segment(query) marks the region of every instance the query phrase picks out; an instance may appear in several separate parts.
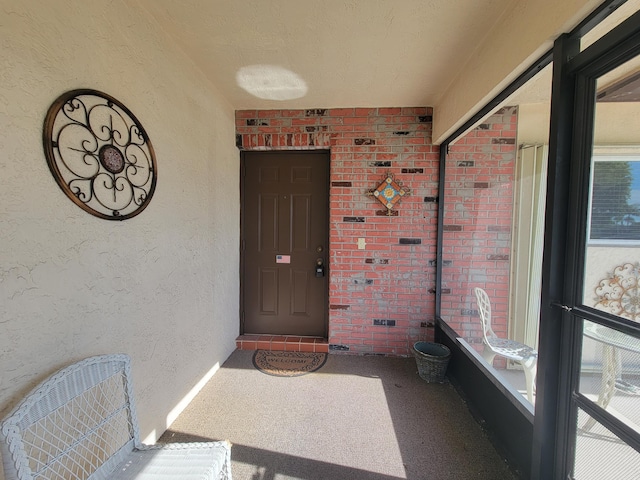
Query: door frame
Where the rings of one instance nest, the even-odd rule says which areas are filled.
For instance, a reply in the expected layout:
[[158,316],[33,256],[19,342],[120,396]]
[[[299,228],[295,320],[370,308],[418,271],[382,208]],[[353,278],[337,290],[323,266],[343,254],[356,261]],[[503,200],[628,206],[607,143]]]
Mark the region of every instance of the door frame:
[[514,192],[514,208],[512,234],[509,305],[509,338],[513,339],[537,349],[538,344],[539,303],[541,288],[544,227],[544,216],[546,193],[548,150],[548,144],[520,145],[517,159]]
[[540,329],[538,392],[534,425],[534,445],[531,478],[536,479],[569,479],[574,466],[577,412],[579,407],[634,448],[640,450],[640,437],[612,416],[587,400],[579,391],[579,376],[581,365],[582,321],[587,320],[613,327],[636,336],[640,336],[640,327],[583,304],[582,288],[584,275],[590,171],[595,101],[595,82],[598,77],[640,54],[640,13],[636,13],[584,50],[580,50],[580,31],[560,37],[554,45],[554,66],[549,169]]
[[251,150],[241,150],[240,155],[240,252],[239,277],[240,279],[239,314],[240,323],[239,328],[240,335],[245,334],[245,318],[244,314],[245,286],[244,282],[245,260],[245,225],[244,227],[246,159],[247,154],[268,154],[289,155],[301,154],[308,155],[319,155],[327,158],[327,183],[325,187],[327,194],[327,223],[326,227],[327,237],[326,242],[327,248],[325,269],[325,274],[327,283],[324,313],[324,338],[328,338],[329,330],[330,275],[331,269],[331,260],[330,227],[331,223],[330,206],[330,191],[331,157],[330,150],[326,149],[306,150],[272,150],[263,151]]

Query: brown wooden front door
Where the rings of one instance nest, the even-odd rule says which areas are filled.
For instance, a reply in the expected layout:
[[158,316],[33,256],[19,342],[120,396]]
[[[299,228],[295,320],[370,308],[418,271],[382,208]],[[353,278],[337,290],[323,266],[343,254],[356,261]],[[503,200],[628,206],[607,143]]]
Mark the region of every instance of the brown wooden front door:
[[242,157],[242,299],[241,303],[242,333],[318,336],[327,337],[328,284],[328,194],[329,152],[245,152]]

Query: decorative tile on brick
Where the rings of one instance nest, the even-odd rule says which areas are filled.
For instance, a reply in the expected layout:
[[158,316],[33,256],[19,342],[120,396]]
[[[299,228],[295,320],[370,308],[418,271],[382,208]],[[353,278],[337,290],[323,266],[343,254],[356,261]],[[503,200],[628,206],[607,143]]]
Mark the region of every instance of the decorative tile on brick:
[[402,168],[401,171],[401,173],[406,174],[420,174],[424,173],[424,169],[422,168]]
[[462,225],[444,225],[443,228],[444,231],[457,232],[462,231],[463,229]]
[[375,167],[390,167],[392,166],[392,162],[390,161],[376,161],[370,163],[370,166]]
[[364,145],[375,145],[376,143],[375,139],[371,138],[355,138],[354,140],[354,144],[359,146]]
[[305,116],[309,117],[312,116],[325,116],[327,113],[327,109],[307,109],[309,110],[305,110]]
[[352,187],[352,182],[348,181],[334,181],[330,183],[332,187]]
[[491,254],[487,255],[487,260],[509,260],[509,255],[505,254]]
[[365,222],[365,218],[363,217],[343,217],[343,221],[345,222],[352,223],[363,223]]
[[428,123],[432,122],[432,115],[426,115],[424,116],[419,116],[418,119],[420,123]]
[[474,161],[470,160],[466,160],[462,161],[459,161],[457,164],[458,167],[474,167],[475,163]]
[[478,310],[470,309],[461,309],[460,314],[463,316],[479,316],[479,314]]
[[436,203],[440,200],[439,199],[437,196],[433,197],[431,197],[427,196],[429,197],[424,197],[424,202],[427,203]]
[[480,189],[485,189],[489,188],[489,183],[487,182],[474,182],[473,184],[473,188]]
[[403,136],[409,135],[412,132],[408,131],[394,131],[393,133],[394,135]]

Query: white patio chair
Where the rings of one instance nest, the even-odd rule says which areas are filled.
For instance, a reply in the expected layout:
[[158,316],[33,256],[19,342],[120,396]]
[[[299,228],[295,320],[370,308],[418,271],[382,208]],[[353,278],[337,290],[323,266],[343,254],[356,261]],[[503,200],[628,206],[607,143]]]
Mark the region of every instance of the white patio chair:
[[529,346],[514,340],[500,338],[493,331],[491,325],[491,306],[489,296],[482,288],[476,287],[474,291],[476,297],[483,330],[483,339],[484,347],[482,356],[491,366],[496,355],[499,355],[522,365],[525,376],[527,395],[529,402],[533,403],[533,394],[535,387],[535,382],[537,366],[537,351]]
[[131,383],[129,356],[120,354],[91,357],[58,371],[33,390],[0,423],[0,448],[6,480],[123,480],[127,479],[146,480],[175,479],[184,480],[231,479],[230,460],[230,445],[227,441],[144,445],[140,441]]

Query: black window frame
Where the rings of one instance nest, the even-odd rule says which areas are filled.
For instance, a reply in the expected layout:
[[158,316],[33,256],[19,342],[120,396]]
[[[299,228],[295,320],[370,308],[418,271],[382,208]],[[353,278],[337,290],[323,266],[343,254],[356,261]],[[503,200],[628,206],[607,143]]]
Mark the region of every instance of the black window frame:
[[[595,78],[640,53],[640,13],[635,14],[581,52],[580,40],[583,36],[623,4],[627,0],[607,0],[572,31],[559,37],[554,43],[553,49],[546,53],[519,77],[444,141],[440,149],[440,168],[436,278],[436,319],[446,333],[447,327],[441,316],[443,248],[444,203],[446,163],[449,145],[465,133],[549,63],[553,61],[552,91],[549,148],[549,161],[544,241],[543,276],[539,335],[540,339],[536,407],[534,419],[530,478],[537,480],[567,480],[573,468],[575,449],[575,416],[581,407],[638,451],[640,440],[636,433],[604,411],[594,411],[592,404],[577,391],[579,367],[581,358],[582,318],[613,327],[628,334],[639,336],[640,331],[627,320],[616,317],[581,304],[588,217],[589,180],[593,113],[584,98],[591,98],[595,104]],[[591,75],[592,83],[585,82],[586,75]],[[588,152],[589,162],[584,160]]]

